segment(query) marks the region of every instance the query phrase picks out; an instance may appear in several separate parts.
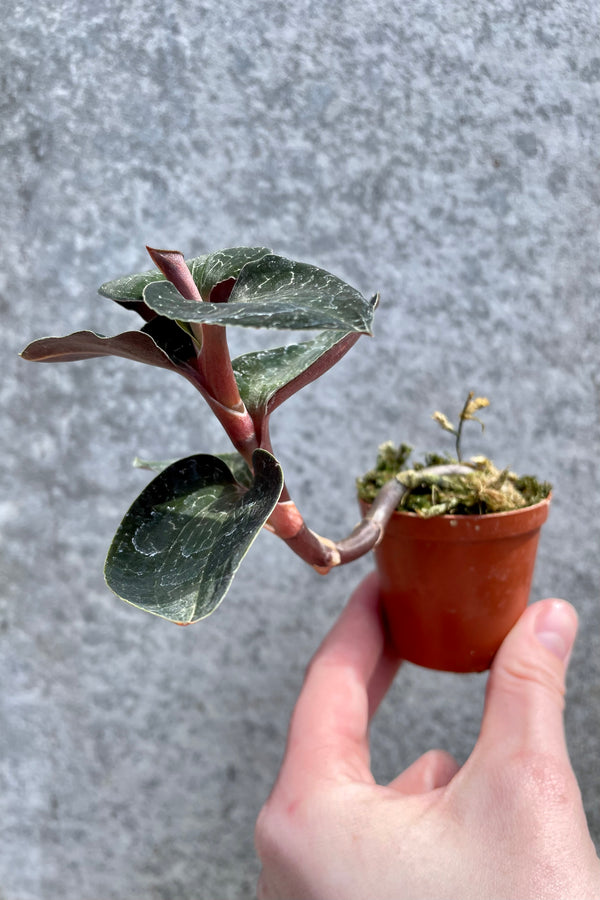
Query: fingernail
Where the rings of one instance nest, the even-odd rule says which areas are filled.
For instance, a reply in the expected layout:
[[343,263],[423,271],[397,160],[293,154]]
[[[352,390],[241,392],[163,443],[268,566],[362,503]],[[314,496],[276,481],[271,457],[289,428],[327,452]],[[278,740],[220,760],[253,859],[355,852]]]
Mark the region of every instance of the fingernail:
[[555,600],[550,603],[546,604],[535,620],[534,631],[539,642],[553,653],[562,661],[566,660],[572,648],[577,630],[577,620],[568,604],[559,600]]

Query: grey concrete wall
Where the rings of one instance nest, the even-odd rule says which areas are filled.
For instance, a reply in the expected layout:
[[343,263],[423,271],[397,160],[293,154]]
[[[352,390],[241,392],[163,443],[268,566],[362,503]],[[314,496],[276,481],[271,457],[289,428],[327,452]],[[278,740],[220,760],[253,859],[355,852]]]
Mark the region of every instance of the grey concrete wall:
[[[274,442],[311,527],[341,537],[356,520],[353,481],[383,439],[408,440],[423,449],[443,438],[429,419],[434,408],[453,413],[470,387],[492,398],[485,436],[472,432],[472,447],[524,471],[535,470],[555,483],[555,503],[541,543],[534,594],[565,596],[577,605],[583,624],[569,676],[568,739],[594,836],[600,840],[598,538],[599,362],[600,88],[599,6],[593,2],[333,0],[329,3],[178,0],[17,2],[3,25],[0,93],[2,422],[1,566],[0,895],[4,900],[174,900],[252,897],[257,870],[252,843],[253,822],[278,767],[290,711],[308,658],[370,562],[363,560],[322,580],[268,535],[261,535],[226,601],[211,620],[183,630],[127,607],[106,591],[101,574],[105,550],[124,510],[147,479],[129,466],[134,454],[161,458],[226,447],[197,394],[176,376],[115,359],[53,367],[25,364],[16,355],[30,338],[88,327],[113,334],[136,320],[94,293],[101,281],[146,266],[144,243],[179,248],[189,256],[230,245],[265,243],[277,251],[331,269],[365,292],[382,291],[376,338],[362,340],[336,370],[292,400],[274,421]],[[486,677],[445,675],[404,667],[374,726],[374,768],[385,780],[434,744],[465,758],[476,738]]]

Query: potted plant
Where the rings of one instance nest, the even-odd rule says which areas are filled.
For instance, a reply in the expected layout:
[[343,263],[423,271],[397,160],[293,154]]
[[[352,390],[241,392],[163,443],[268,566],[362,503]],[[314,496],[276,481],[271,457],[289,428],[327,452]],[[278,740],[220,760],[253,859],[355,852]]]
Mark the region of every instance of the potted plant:
[[[108,337],[87,331],[36,340],[22,352],[24,359],[43,362],[74,361],[110,355],[123,357],[179,373],[194,385],[222,425],[234,449],[219,455],[196,454],[171,462],[135,462],[158,473],[125,514],[111,545],[105,564],[105,578],[110,589],[127,602],[179,624],[191,624],[211,614],[223,599],[245,554],[263,526],[277,535],[320,573],[353,560],[379,545],[385,532],[407,513],[394,513],[402,498],[418,496],[417,484],[430,480],[438,494],[448,477],[472,479],[478,463],[464,464],[460,458],[462,424],[475,410],[465,407],[458,430],[458,461],[442,461],[383,479],[363,508],[363,519],[346,538],[335,542],[308,529],[285,484],[281,467],[272,451],[269,425],[271,415],[285,400],[333,366],[352,347],[361,334],[370,334],[379,295],[367,299],[339,278],[317,267],[276,256],[267,249],[242,247],[223,250],[186,261],[180,252],[147,248],[156,269],[110,281],[100,287],[100,294],[141,315],[143,328]],[[230,358],[226,330],[228,326],[317,331],[317,336],[301,342]],[[407,515],[425,523],[422,510]],[[460,510],[454,506],[449,518],[458,522]],[[391,596],[384,577],[385,604]],[[504,634],[507,619],[499,616]]]
[[404,444],[397,448],[389,442],[380,447],[376,467],[357,481],[362,510],[367,510],[383,486],[393,478],[406,488],[375,550],[381,585],[381,597],[393,642],[400,657],[426,667],[457,672],[483,671],[489,667],[500,644],[527,605],[541,526],[548,516],[551,485],[532,476],[518,476],[507,469],[500,470],[483,455],[463,461],[461,449],[462,430],[466,421],[480,421],[474,413],[490,404],[488,400],[469,393],[455,427],[443,413],[435,412],[433,418],[456,438],[456,456],[427,455],[425,462],[408,467],[412,448]]

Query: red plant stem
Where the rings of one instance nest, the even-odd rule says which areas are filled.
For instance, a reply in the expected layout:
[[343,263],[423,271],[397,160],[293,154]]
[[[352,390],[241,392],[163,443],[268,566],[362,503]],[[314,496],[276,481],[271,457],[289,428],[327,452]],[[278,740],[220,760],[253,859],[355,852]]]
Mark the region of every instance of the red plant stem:
[[[252,469],[252,453],[259,445],[256,435],[253,421],[242,403],[241,410],[232,409],[218,402],[205,391],[201,390],[211,409],[225,430],[234,447],[242,456]],[[195,386],[199,387],[196,381]]]
[[373,549],[380,540],[390,518],[407,489],[395,479],[391,479],[380,491],[364,517],[353,530],[349,536],[337,542],[322,537],[309,530],[304,523],[292,537],[282,536],[293,551],[320,572],[326,574],[330,568],[353,561]]
[[202,301],[200,293],[185,262],[183,254],[179,251],[161,250],[145,246],[153,262],[185,299]]
[[[260,447],[275,456],[272,447],[270,432],[270,415],[263,410],[256,411],[253,417],[255,431]],[[277,506],[271,517],[276,516],[276,521],[280,522],[282,529],[287,533],[295,533],[291,524],[292,521],[302,521],[302,517],[295,506],[293,504],[295,512],[291,513],[291,506],[289,513],[283,512],[278,512]],[[292,501],[285,481],[278,502],[278,506]],[[278,528],[272,523],[269,524],[272,530],[279,534]]]
[[294,538],[305,526],[303,518],[292,499],[282,500],[280,499],[268,520],[266,527],[282,539],[286,541]]
[[[407,490],[396,478],[392,478],[381,489],[368,509],[364,517],[347,537],[336,542],[320,536],[309,530],[303,521],[295,533],[289,537],[282,526],[280,535],[293,551],[322,574],[326,574],[332,567],[350,562],[364,555],[376,546],[382,538],[388,522]],[[473,469],[469,466],[460,464],[449,464],[424,468],[420,474],[444,478],[448,475],[469,473]],[[294,520],[290,515],[288,527],[292,525]],[[284,516],[283,510],[279,515]]]
[[[209,392],[216,401],[229,409],[239,412],[245,411],[239,392],[232,366],[226,336],[225,326],[190,323],[193,332],[201,344],[199,368]],[[148,252],[154,263],[185,299],[201,301],[203,300],[181,252],[164,250],[147,247]]]
[[233,370],[226,335],[226,327],[219,325],[212,325],[202,324],[202,348],[200,356],[200,370],[211,393],[218,401],[231,410],[244,411],[245,408],[240,396],[238,387]]

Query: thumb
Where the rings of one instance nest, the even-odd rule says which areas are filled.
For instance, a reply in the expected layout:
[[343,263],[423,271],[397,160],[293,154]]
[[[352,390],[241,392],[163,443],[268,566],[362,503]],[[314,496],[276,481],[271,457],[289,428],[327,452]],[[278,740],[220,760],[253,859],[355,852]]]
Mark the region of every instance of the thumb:
[[577,630],[577,614],[571,605],[562,600],[548,599],[534,604],[527,608],[504,641],[494,660],[488,682],[482,726],[477,749],[487,756],[500,752],[502,756],[521,751],[545,749],[567,758],[562,717],[564,705],[565,674]]

